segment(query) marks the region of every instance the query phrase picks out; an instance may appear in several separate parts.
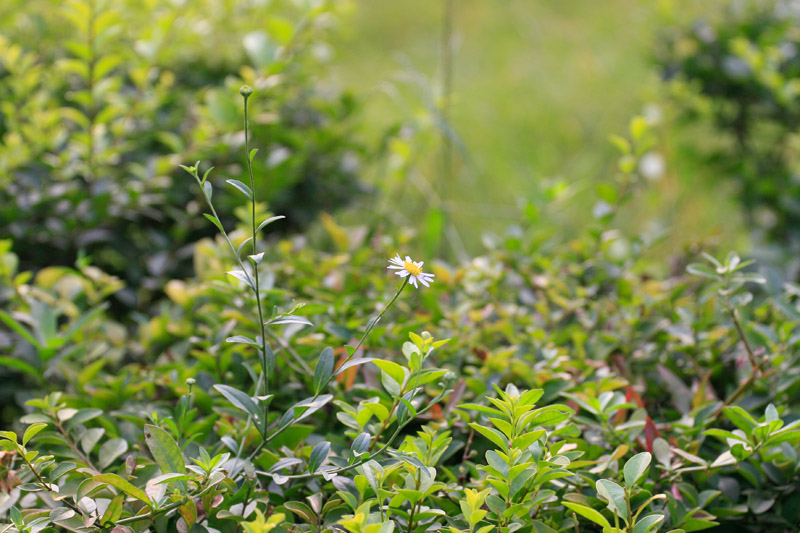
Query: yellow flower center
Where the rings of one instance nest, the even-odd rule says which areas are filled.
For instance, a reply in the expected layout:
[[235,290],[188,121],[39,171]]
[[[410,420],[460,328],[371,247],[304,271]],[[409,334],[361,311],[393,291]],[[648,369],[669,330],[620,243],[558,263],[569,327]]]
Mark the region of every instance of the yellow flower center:
[[412,262],[406,261],[404,261],[404,268],[412,275],[417,277],[421,275],[423,270]]

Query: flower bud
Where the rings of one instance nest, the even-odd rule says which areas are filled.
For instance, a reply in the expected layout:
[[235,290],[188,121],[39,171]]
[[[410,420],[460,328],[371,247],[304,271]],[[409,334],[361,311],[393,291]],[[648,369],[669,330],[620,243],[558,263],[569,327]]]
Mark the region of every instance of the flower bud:
[[253,93],[253,89],[248,85],[243,85],[240,89],[240,93],[243,97],[247,98],[248,97]]

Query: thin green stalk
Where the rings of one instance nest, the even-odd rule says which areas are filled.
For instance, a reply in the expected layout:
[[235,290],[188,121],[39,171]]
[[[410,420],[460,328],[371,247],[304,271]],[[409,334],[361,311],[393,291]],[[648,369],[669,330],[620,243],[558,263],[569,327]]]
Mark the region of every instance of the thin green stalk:
[[[421,506],[421,500],[418,500],[412,507],[410,512],[408,524],[407,533],[413,533],[413,528],[414,518]],[[415,489],[418,491],[420,487],[421,479],[421,473],[418,469],[417,476],[415,482]]]
[[[257,256],[257,237],[255,191],[254,176],[252,166],[252,159],[250,154],[249,143],[248,100],[252,90],[249,87],[245,86],[240,90],[244,100],[244,123],[246,156],[249,176],[250,180],[251,202],[252,252],[253,256]],[[264,321],[260,291],[258,265],[253,261],[255,293],[261,334],[262,371],[264,375],[264,394],[269,395],[269,382],[270,374],[268,370],[267,351],[266,328]],[[269,417],[269,401],[264,401],[264,432],[263,436],[266,437],[266,430]]]
[[[365,331],[358,343],[353,350],[354,355],[362,345],[365,340],[374,327],[380,320],[385,313],[397,299],[408,283],[408,277],[405,277],[400,287],[391,300],[387,303],[379,314],[369,322]],[[350,357],[348,354],[348,361]]]
[[[371,451],[373,447],[377,444],[379,439],[382,435],[389,425],[392,417],[400,403],[400,400],[407,392],[404,387],[400,392],[399,396],[394,400],[387,416],[384,420],[379,430],[370,444],[368,451]],[[416,372],[414,376],[414,384],[411,389],[415,394],[415,392],[419,385],[419,378],[421,374],[421,367]],[[421,364],[425,362],[426,356],[422,359]]]
[[248,271],[245,267],[236,249],[227,233],[222,226],[221,222],[211,201],[205,193],[203,186],[203,182],[199,176],[198,171],[196,167],[192,167],[186,170],[188,170],[196,180],[202,191],[207,204],[214,218],[220,223],[219,228],[221,234],[228,245],[237,263],[250,283],[254,283]]
[[[351,354],[355,354],[362,345],[366,338],[388,309],[393,305],[408,283],[408,277],[405,277],[400,287],[392,298],[383,308],[379,314],[370,321],[364,333]],[[260,452],[264,445],[274,438],[291,425],[291,423],[285,426],[280,427],[268,437],[264,438],[248,457],[248,461],[252,461],[256,455]],[[346,363],[353,357],[349,353],[342,364]],[[319,390],[323,390],[333,377],[332,375],[328,380]],[[316,393],[313,398],[314,400],[320,395]]]
[[627,512],[627,526],[632,528],[633,524],[633,518],[630,501],[631,494],[630,493],[630,489],[627,487],[624,488],[625,492]]

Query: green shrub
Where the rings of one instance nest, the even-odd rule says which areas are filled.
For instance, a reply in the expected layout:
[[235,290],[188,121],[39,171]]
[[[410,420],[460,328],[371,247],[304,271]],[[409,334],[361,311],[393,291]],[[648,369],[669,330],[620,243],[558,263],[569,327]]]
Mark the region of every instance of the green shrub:
[[[438,262],[423,265],[436,276],[432,285],[414,290],[407,280],[387,275],[385,259],[410,246],[408,238],[325,222],[333,250],[321,252],[300,235],[266,246],[261,226],[285,223],[257,205],[258,179],[246,136],[244,179],[227,181],[198,165],[184,167],[208,204],[204,223],[218,227],[221,236],[198,243],[194,250],[197,278],[170,282],[158,313],[114,343],[101,303],[120,283],[82,262],[76,268],[43,270],[34,278],[19,273],[7,243],[0,251],[8,358],[0,360],[12,377],[29,376],[28,388],[38,397],[25,401],[23,413],[0,438],[0,510],[7,521],[0,531],[285,531],[412,532],[693,531],[711,528],[732,531],[790,531],[797,527],[799,422],[797,414],[798,288],[771,275],[766,278],[733,253],[721,262],[710,256],[663,278],[653,278],[647,234],[629,238],[614,229],[615,216],[640,190],[636,163],[650,142],[646,120],[634,119],[630,138],[614,137],[621,154],[617,180],[600,186],[596,221],[574,240],[563,242],[542,224],[548,205],[529,206],[527,226],[490,240],[485,254],[457,267]],[[216,200],[226,188],[245,201],[237,227],[216,217]],[[101,357],[92,365],[90,353],[118,349],[119,357]],[[260,109],[245,90],[252,115]]]
[[800,244],[800,212],[796,130],[800,122],[800,105],[797,98],[800,93],[800,34],[797,29],[797,13],[791,2],[769,0],[764,2],[734,2],[727,5],[724,13],[712,20],[697,20],[690,24],[674,24],[662,33],[656,56],[671,92],[686,118],[708,125],[716,135],[694,147],[704,165],[708,165],[723,178],[735,180],[739,199],[760,241],[782,249],[794,272],[799,268],[793,258]]
[[[186,204],[197,198],[175,169],[182,157],[211,159],[220,173],[237,176],[242,166],[236,155],[241,147],[241,112],[230,88],[245,82],[264,88],[259,97],[260,113],[253,118],[253,144],[263,150],[253,163],[257,171],[269,171],[270,179],[259,184],[259,196],[292,217],[289,229],[305,228],[321,211],[331,211],[355,199],[363,187],[357,182],[362,151],[352,132],[358,105],[352,95],[338,93],[324,74],[324,55],[331,22],[344,8],[337,3],[259,2],[111,2],[104,0],[39,1],[24,2],[12,0],[0,7],[0,192],[0,224],[15,243],[23,268],[72,265],[80,253],[89,254],[94,265],[127,281],[126,289],[115,296],[126,306],[144,309],[170,279],[190,275],[191,243],[210,233],[201,219],[186,216]],[[232,219],[233,198],[220,198],[220,215],[227,221]]]

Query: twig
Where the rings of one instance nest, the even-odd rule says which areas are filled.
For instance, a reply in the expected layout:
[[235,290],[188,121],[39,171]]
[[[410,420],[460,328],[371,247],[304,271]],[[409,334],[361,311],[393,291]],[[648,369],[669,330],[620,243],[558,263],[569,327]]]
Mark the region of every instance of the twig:
[[188,495],[182,499],[167,506],[161,509],[151,511],[151,512],[141,515],[136,515],[116,521],[116,525],[119,525],[136,522],[141,520],[152,519],[162,514],[164,514],[178,508],[188,502],[203,495],[216,485],[211,485],[199,493],[192,495]]
[[459,477],[459,481],[463,483],[466,478],[466,472],[462,470],[466,469],[466,462],[468,458],[470,450],[473,440],[475,432],[471,426],[470,431],[465,446],[464,452],[462,456],[461,466],[462,472]]
[[99,473],[100,471],[93,464],[89,458],[78,449],[74,442],[63,427],[60,421],[59,422],[56,416],[56,426],[57,428],[64,438],[68,445],[78,457],[82,461],[91,469]]
[[739,318],[738,309],[734,307],[731,312],[734,324],[745,348],[752,367],[755,373],[760,370],[760,368],[757,359],[750,345],[742,326]]
[[731,310],[732,319],[739,336],[744,346],[751,365],[751,373],[734,391],[710,416],[712,419],[717,417],[722,412],[724,408],[731,405],[757,378],[762,376],[762,371],[757,358],[746,336],[739,316],[738,309],[734,307]]
[[[32,463],[27,459],[26,454],[20,454],[30,470],[34,475],[44,489],[51,493],[55,492],[52,487],[43,479],[39,473],[34,467]],[[79,508],[64,498],[63,502],[74,511],[79,514],[83,514]]]

